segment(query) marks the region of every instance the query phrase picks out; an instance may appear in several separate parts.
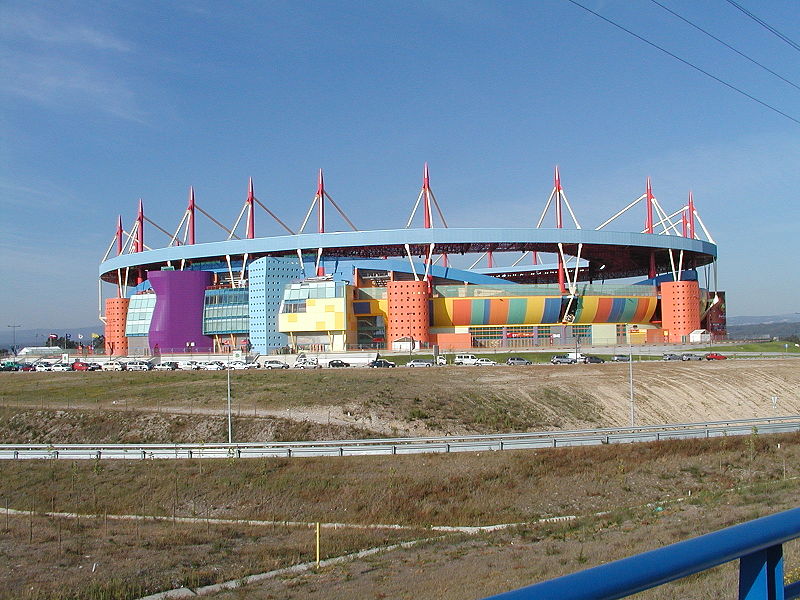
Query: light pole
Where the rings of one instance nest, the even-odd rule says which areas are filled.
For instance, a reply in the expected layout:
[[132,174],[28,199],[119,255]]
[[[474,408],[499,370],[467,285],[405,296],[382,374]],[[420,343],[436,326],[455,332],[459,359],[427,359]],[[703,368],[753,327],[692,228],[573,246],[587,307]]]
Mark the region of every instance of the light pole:
[[12,328],[12,340],[13,338],[11,349],[13,355],[15,356],[17,355],[16,348],[16,339],[15,335],[16,333],[16,329],[21,327],[22,326],[18,324],[15,324],[11,325],[7,325],[7,327]]
[[634,386],[633,380],[632,357],[632,344],[629,343],[629,373],[630,395],[630,421],[631,427],[635,427],[635,409]]
[[231,444],[232,442],[232,425],[231,402],[231,388],[230,371],[231,373],[230,364],[230,354],[228,354],[226,369],[227,373],[227,413],[228,435],[228,443]]

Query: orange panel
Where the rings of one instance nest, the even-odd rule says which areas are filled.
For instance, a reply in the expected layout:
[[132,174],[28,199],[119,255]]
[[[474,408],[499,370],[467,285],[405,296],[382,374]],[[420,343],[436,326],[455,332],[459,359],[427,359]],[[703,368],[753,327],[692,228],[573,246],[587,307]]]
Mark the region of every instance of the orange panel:
[[105,338],[106,354],[125,356],[128,352],[128,341],[125,335],[126,323],[129,300],[128,298],[108,298],[105,302],[106,321],[104,334]]
[[429,327],[430,317],[428,283],[424,281],[390,281],[387,285],[388,316],[387,321],[387,343],[399,338],[410,337],[418,341],[429,342]]
[[700,306],[699,285],[697,281],[680,281],[676,282],[665,282],[661,284],[662,327],[669,333],[669,343],[682,343],[682,337],[687,335],[693,331],[700,328]]

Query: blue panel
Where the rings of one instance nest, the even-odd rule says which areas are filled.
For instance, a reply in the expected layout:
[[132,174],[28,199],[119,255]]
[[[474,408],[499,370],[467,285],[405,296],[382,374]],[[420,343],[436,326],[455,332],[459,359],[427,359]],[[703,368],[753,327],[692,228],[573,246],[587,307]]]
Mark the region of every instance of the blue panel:
[[367,301],[368,302],[362,302],[358,301],[352,303],[353,309],[353,313],[356,315],[367,315],[371,313],[371,303]]
[[278,332],[278,312],[284,288],[288,283],[304,278],[297,258],[281,258],[265,257],[252,262],[248,267],[249,289],[249,312],[250,342],[254,350],[265,354],[271,349],[288,346],[288,335]]
[[544,312],[542,319],[542,323],[556,323],[560,322],[561,298],[546,298]]
[[612,308],[607,321],[611,323],[619,322],[622,315],[625,309],[626,302],[626,298],[613,298]]

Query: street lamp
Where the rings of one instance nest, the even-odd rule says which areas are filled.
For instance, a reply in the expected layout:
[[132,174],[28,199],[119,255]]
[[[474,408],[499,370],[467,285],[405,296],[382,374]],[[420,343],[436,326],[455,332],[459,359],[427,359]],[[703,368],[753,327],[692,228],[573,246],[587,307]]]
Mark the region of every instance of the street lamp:
[[632,354],[632,344],[629,343],[629,372],[630,394],[630,417],[631,427],[635,427],[635,402],[634,393],[633,372],[632,363],[633,365]]
[[17,355],[16,348],[16,338],[15,336],[17,327],[18,328],[22,326],[18,324],[14,324],[12,325],[7,325],[7,327],[12,328],[12,340],[13,338],[11,349],[13,355],[15,356]]

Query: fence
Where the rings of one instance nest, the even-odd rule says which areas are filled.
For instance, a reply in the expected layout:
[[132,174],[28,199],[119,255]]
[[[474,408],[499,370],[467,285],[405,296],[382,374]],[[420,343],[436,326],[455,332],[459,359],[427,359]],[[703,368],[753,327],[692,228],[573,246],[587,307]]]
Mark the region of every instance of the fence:
[[621,598],[739,559],[739,600],[789,600],[800,598],[800,581],[785,585],[783,579],[783,544],[800,536],[800,508],[795,508],[641,554],[554,579],[490,597],[484,600],[539,600],[548,599],[571,600],[611,600]]

